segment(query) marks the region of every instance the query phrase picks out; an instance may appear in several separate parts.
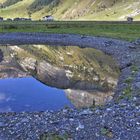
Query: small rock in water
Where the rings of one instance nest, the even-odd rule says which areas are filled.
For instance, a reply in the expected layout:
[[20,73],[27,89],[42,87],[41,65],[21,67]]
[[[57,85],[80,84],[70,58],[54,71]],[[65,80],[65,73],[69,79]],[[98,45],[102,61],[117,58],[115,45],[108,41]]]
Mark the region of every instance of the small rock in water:
[[67,113],[69,111],[67,109],[63,109],[63,113]]

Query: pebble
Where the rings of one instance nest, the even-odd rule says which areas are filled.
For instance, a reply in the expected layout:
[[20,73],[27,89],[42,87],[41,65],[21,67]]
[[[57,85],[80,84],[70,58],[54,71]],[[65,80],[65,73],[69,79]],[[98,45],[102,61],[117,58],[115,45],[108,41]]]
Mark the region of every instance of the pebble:
[[84,129],[84,124],[83,126],[80,122],[78,126],[76,129],[76,131],[79,131],[80,129]]
[[140,45],[140,39],[136,39],[134,42],[135,45]]
[[112,109],[110,108],[105,109],[108,111],[112,111]]
[[129,46],[130,49],[134,49],[138,48],[134,45]]
[[26,118],[24,118],[20,121],[23,123],[29,122],[30,121]]
[[136,88],[139,88],[140,90],[140,82],[136,82],[135,84]]
[[0,127],[4,127],[5,125],[5,123],[4,122],[0,122]]
[[93,113],[91,110],[87,109],[85,111],[84,109],[81,113],[80,111],[80,115],[89,115]]

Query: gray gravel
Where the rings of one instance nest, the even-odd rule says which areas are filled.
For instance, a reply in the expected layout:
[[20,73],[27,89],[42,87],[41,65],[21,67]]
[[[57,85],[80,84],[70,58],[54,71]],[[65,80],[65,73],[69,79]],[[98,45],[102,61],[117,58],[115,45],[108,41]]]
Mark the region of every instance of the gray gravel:
[[116,89],[116,93],[113,101],[103,107],[98,107],[90,109],[75,110],[69,109],[64,109],[57,112],[51,112],[46,111],[44,112],[36,112],[28,113],[30,112],[16,113],[0,113],[0,140],[38,140],[41,134],[45,132],[50,133],[55,133],[61,135],[68,134],[71,139],[78,140],[106,140],[110,139],[117,140],[140,140],[140,41],[136,40],[135,42],[130,43],[125,41],[107,38],[96,37],[75,35],[59,34],[32,33],[7,33],[5,34],[0,34],[0,44],[10,44],[14,45],[19,44],[47,44],[70,45],[74,45],[82,47],[90,47],[102,50],[107,54],[111,55],[116,59],[121,70],[121,73],[118,85]]
[[[51,112],[27,113],[17,113],[11,114],[9,113],[5,114],[1,114],[0,123],[1,121],[0,135],[3,140],[24,140],[28,139],[31,140],[35,140],[39,139],[39,136],[44,132],[55,133],[61,135],[65,134],[69,134],[73,139],[78,140],[102,140],[106,139],[121,140],[139,140],[140,136],[140,117],[139,119],[140,113],[140,105],[136,105],[133,101],[124,101],[117,104],[110,104],[102,108],[98,108],[94,110],[79,110],[81,111],[74,110],[70,110],[64,109],[58,112]],[[135,100],[134,98],[131,100]]]
[[1,33],[0,36],[0,44],[14,44],[12,45],[18,44],[16,45],[23,44],[46,44],[57,45],[55,44],[62,45],[73,45],[83,47],[90,47],[102,50],[103,51],[107,54],[113,55],[118,61],[119,65],[122,67],[124,67],[130,63],[133,58],[130,54],[130,51],[133,50],[128,48],[135,45],[132,45],[134,44],[125,41],[114,39],[99,37],[84,36],[69,34],[55,34],[37,33]]

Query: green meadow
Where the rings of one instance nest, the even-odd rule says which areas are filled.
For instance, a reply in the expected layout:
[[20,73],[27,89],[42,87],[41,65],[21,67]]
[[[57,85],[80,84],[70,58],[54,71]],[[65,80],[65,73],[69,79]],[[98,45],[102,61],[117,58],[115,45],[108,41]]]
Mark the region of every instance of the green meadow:
[[140,38],[140,22],[126,23],[128,22],[107,22],[83,21],[55,21],[51,22],[37,21],[3,21],[1,22],[0,23],[0,31],[1,33],[12,32],[39,32],[52,33],[71,34],[72,34],[91,35],[96,36],[108,37],[126,40],[128,41],[132,41],[138,38]]

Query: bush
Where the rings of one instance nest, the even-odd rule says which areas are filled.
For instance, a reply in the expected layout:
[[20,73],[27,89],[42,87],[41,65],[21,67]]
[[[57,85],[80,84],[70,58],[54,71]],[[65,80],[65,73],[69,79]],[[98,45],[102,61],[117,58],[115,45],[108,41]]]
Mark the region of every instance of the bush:
[[3,29],[17,29],[19,28],[15,25],[5,25],[4,24]]
[[49,25],[50,24],[46,25],[48,29],[53,29],[60,28],[60,26],[58,25],[53,25],[51,24]]

